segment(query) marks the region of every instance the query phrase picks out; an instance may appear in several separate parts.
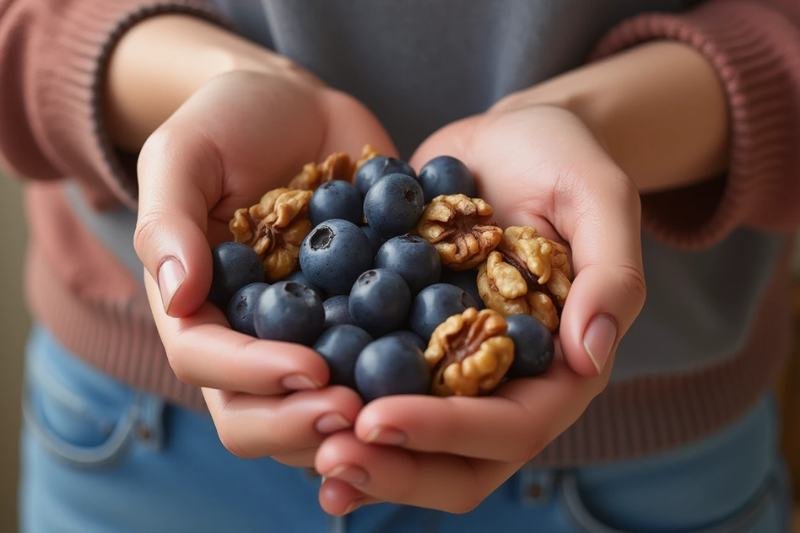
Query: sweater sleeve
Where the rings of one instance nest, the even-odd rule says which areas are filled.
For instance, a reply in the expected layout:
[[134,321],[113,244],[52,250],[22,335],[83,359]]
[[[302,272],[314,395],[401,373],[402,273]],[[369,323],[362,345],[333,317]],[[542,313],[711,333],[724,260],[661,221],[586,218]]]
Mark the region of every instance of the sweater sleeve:
[[50,180],[68,176],[77,178],[92,201],[99,205],[113,201],[133,205],[136,185],[128,171],[132,165],[113,149],[103,126],[103,78],[110,52],[121,35],[129,28],[147,17],[166,12],[186,13],[212,19],[217,17],[208,1],[198,0],[0,0],[0,141],[0,163],[12,174],[26,178]]
[[649,40],[666,39],[682,42],[697,49],[716,70],[727,96],[730,130],[728,170],[725,174],[698,185],[642,196],[643,224],[656,236],[673,245],[689,248],[707,247],[722,239],[737,227],[745,226],[774,231],[789,231],[800,225],[800,3],[795,0],[710,0],[687,12],[678,14],[644,14],[622,22],[600,41],[593,58],[601,58]]

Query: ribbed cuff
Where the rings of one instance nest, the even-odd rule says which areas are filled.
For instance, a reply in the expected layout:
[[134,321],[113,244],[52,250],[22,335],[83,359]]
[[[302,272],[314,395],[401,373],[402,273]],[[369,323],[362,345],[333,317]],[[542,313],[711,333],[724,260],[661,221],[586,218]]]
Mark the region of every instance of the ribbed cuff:
[[51,33],[40,40],[39,46],[49,48],[36,50],[37,56],[42,58],[35,73],[35,104],[39,110],[39,124],[34,124],[48,157],[63,169],[68,169],[81,180],[95,200],[109,196],[103,192],[110,191],[119,200],[131,207],[135,205],[136,182],[131,165],[125,165],[112,145],[103,122],[104,77],[111,52],[120,38],[130,27],[149,17],[164,13],[182,13],[201,17],[208,20],[217,20],[218,16],[207,0],[124,0],[102,1],[83,0],[63,3],[51,9],[62,12],[52,18],[57,22]]
[[729,169],[727,175],[698,185],[667,192],[645,195],[642,200],[644,226],[659,238],[673,245],[689,248],[709,246],[742,224],[771,229],[789,229],[798,222],[797,202],[800,195],[800,167],[797,154],[800,143],[800,30],[783,15],[769,7],[767,2],[741,1],[712,1],[684,14],[645,14],[628,20],[615,27],[597,46],[593,58],[598,59],[647,41],[666,39],[682,42],[698,50],[716,70],[727,95],[730,127]]

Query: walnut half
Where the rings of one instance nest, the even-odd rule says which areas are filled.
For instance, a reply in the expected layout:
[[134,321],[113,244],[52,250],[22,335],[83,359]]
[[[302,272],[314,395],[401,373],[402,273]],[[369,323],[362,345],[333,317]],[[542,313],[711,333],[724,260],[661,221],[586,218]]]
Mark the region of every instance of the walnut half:
[[512,226],[505,229],[500,245],[488,256],[487,260],[480,268],[477,282],[480,295],[486,305],[505,316],[516,314],[531,314],[552,331],[556,332],[559,322],[559,312],[563,307],[571,286],[572,270],[566,247],[538,235],[535,228]]
[[339,180],[352,181],[354,174],[364,162],[378,155],[377,151],[370,145],[365,145],[362,149],[361,158],[353,163],[346,153],[340,152],[332,153],[321,163],[310,162],[304,165],[300,173],[290,181],[289,187],[296,189],[313,190],[323,183],[333,180]]
[[436,196],[425,209],[417,226],[417,233],[435,246],[441,258],[443,265],[453,270],[467,270],[473,268],[485,260],[487,256],[501,241],[503,232],[491,219],[494,211],[489,204],[480,198],[471,198],[462,194]]
[[279,188],[268,192],[261,198],[260,202],[249,207],[238,209],[229,223],[229,228],[236,241],[247,244],[253,248],[262,259],[267,281],[275,281],[283,278],[297,269],[300,245],[311,229],[311,224],[308,218],[308,204],[312,195],[312,191],[283,188]]
[[427,349],[424,354],[426,361],[433,371],[432,392],[440,396],[458,395],[465,396],[473,396],[493,390],[501,381],[513,361],[514,353],[514,345],[510,337],[506,336],[507,324],[502,315],[490,309],[478,310],[474,308],[469,308],[462,313],[451,316],[434,330]]

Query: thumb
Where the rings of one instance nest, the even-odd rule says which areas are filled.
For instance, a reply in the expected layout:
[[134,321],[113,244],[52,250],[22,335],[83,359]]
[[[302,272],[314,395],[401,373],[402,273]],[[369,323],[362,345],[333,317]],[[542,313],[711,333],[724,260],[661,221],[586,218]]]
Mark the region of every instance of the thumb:
[[206,235],[209,207],[216,203],[222,177],[222,163],[217,156],[217,152],[203,136],[171,131],[165,126],[150,137],[143,147],[138,161],[139,203],[138,218],[134,238],[134,247],[145,268],[158,283],[162,303],[167,314],[177,317],[187,316],[195,312],[207,297],[212,275],[211,255]]

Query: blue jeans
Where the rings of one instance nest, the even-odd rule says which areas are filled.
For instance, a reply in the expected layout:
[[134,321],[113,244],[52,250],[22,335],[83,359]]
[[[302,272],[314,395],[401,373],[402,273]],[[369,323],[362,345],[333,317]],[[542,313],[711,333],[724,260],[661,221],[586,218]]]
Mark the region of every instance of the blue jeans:
[[326,516],[316,503],[319,480],[303,470],[287,467],[268,459],[244,460],[231,456],[220,444],[209,416],[167,404],[162,399],[132,389],[91,368],[64,349],[45,330],[36,329],[28,347],[23,435],[20,511],[22,530],[29,533],[186,532],[313,532],[320,531],[381,532],[399,531],[486,532],[540,531],[545,532],[686,531],[709,532],[788,532],[789,493],[784,470],[776,445],[776,418],[773,402],[767,397],[738,422],[707,439],[655,457],[573,470],[521,470],[469,514],[457,515],[386,504],[364,507],[343,521]]

